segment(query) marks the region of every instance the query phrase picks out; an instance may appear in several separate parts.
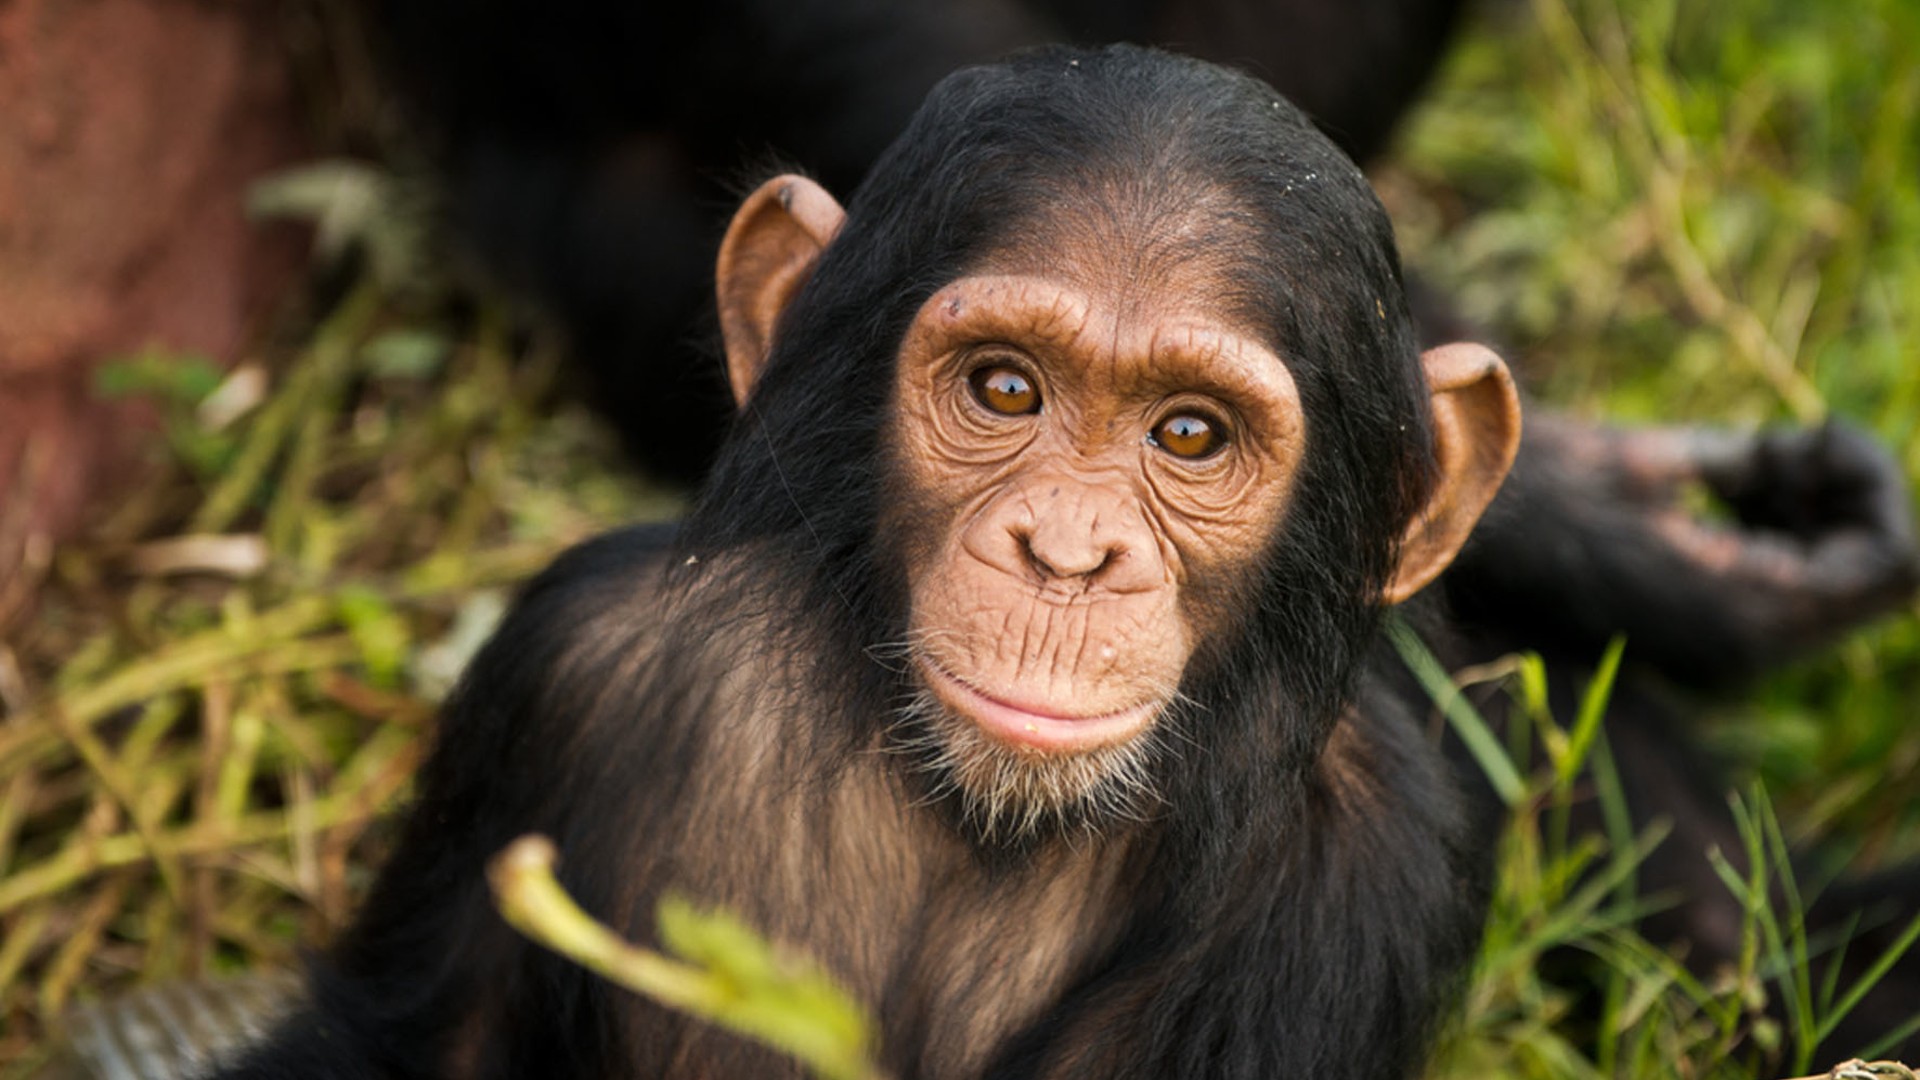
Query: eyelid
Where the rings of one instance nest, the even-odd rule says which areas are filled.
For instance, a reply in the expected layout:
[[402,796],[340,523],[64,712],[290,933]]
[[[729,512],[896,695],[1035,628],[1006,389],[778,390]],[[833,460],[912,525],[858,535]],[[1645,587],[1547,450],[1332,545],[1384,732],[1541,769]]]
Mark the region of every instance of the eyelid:
[[971,344],[956,350],[955,355],[964,374],[969,374],[987,366],[1007,366],[1016,368],[1023,374],[1032,377],[1037,366],[1027,352],[1008,342],[989,340]]

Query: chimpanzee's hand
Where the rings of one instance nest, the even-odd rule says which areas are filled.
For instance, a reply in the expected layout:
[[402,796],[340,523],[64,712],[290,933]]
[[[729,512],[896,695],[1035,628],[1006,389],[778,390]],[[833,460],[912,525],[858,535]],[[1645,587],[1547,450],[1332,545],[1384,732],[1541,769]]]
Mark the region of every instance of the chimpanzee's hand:
[[1698,431],[1681,433],[1691,445],[1693,475],[1727,505],[1736,523],[1730,527],[1687,518],[1662,520],[1661,530],[1705,572],[1722,580],[1756,628],[1769,628],[1779,641],[1802,647],[1815,644],[1859,622],[1904,606],[1920,583],[1920,561],[1906,479],[1888,454],[1860,431],[1832,422],[1816,428],[1740,436]]
[[[1514,474],[1455,570],[1448,588],[1456,606],[1471,617],[1524,628],[1536,637],[1590,650],[1617,633],[1629,637],[1629,654],[1686,682],[1721,683],[1751,676],[1910,602],[1920,581],[1920,560],[1906,480],[1890,456],[1862,433],[1839,424],[1755,434],[1708,428],[1615,429],[1537,413],[1531,418]],[[1704,488],[1727,512],[1714,514],[1685,498],[1689,485]]]
[[1742,524],[1751,528],[1784,532],[1811,544],[1836,532],[1860,530],[1892,552],[1914,553],[1914,530],[1906,480],[1891,457],[1865,434],[1842,424],[1831,422],[1815,429],[1774,431],[1752,438],[1741,455],[1728,461],[1702,460],[1700,477],[1734,512]]

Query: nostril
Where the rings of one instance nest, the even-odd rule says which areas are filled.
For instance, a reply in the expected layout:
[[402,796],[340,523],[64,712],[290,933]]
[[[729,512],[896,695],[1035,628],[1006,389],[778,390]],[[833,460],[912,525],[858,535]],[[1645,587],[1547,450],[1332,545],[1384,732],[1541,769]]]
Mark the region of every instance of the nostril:
[[1018,550],[1029,568],[1042,577],[1056,578],[1063,575],[1038,550],[1035,543],[1033,530],[1024,528],[1011,530]]
[[1055,579],[1096,578],[1125,556],[1125,551],[1120,545],[1093,543],[1078,545],[1042,542],[1033,531],[1015,530],[1014,536],[1029,566],[1041,576]]

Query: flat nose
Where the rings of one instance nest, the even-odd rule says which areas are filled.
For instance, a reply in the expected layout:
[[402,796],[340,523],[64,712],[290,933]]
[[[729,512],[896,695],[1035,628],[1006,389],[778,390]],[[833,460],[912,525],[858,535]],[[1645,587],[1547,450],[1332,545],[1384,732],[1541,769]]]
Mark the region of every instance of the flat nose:
[[1100,534],[1097,528],[1086,528],[1082,522],[1063,521],[1051,516],[1044,516],[1024,533],[1016,529],[1015,538],[1022,544],[1025,556],[1032,567],[1044,575],[1061,579],[1097,576],[1126,555],[1126,546],[1115,537]]
[[1028,566],[1041,577],[1061,581],[1077,581],[1120,591],[1149,587],[1159,582],[1157,549],[1138,510],[1127,501],[1090,487],[1076,486],[1051,488],[1045,496],[1026,499],[1027,512],[1008,523],[1008,530]]

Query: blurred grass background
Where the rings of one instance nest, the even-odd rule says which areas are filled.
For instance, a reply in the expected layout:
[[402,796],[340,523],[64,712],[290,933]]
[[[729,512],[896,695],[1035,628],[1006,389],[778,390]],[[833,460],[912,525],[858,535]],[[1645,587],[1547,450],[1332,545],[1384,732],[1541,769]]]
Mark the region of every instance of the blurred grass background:
[[[329,165],[263,191],[262,209],[325,219],[363,255],[332,272],[329,293],[235,374],[132,356],[110,367],[101,392],[152,396],[168,417],[162,474],[55,558],[38,612],[0,641],[0,1075],[30,1075],[67,1007],[142,983],[288,964],[347,916],[383,843],[383,816],[402,801],[435,702],[521,580],[563,548],[615,523],[674,514],[680,497],[626,471],[598,423],[565,396],[557,343],[498,302],[447,281],[409,188],[379,169]],[[1874,431],[1920,476],[1920,193],[1920,5],[1904,0],[1821,5],[1782,0],[1537,0],[1486,3],[1379,181],[1409,259],[1492,331],[1543,400],[1597,418],[1752,425],[1843,416]],[[1780,1032],[1759,1018],[1763,963],[1701,984],[1626,928],[1633,837],[1564,845],[1540,825],[1565,787],[1544,775],[1505,842],[1500,901],[1466,1012],[1435,1070],[1447,1076],[1778,1076]],[[1768,853],[1772,806],[1793,843],[1821,841],[1860,865],[1919,855],[1920,623],[1910,613],[1707,713],[1700,734],[1730,761],[1730,785],[1757,778],[1772,802],[1744,787],[1756,853]],[[1595,957],[1605,1005],[1597,1022],[1538,974],[1541,955],[1568,943]],[[1758,951],[1780,950],[1783,919],[1758,909],[1751,929]]]
[[[1463,43],[1381,182],[1409,262],[1453,293],[1470,315],[1493,330],[1538,396],[1559,407],[1623,422],[1710,422],[1752,426],[1840,417],[1873,431],[1914,475],[1920,475],[1920,5],[1906,0],[1858,0],[1832,5],[1773,0],[1535,0],[1489,12]],[[1721,709],[1705,734],[1720,751],[1764,777],[1802,837],[1839,829],[1875,859],[1920,852],[1920,799],[1914,799],[1920,748],[1920,622],[1905,616],[1761,687],[1750,702]]]

